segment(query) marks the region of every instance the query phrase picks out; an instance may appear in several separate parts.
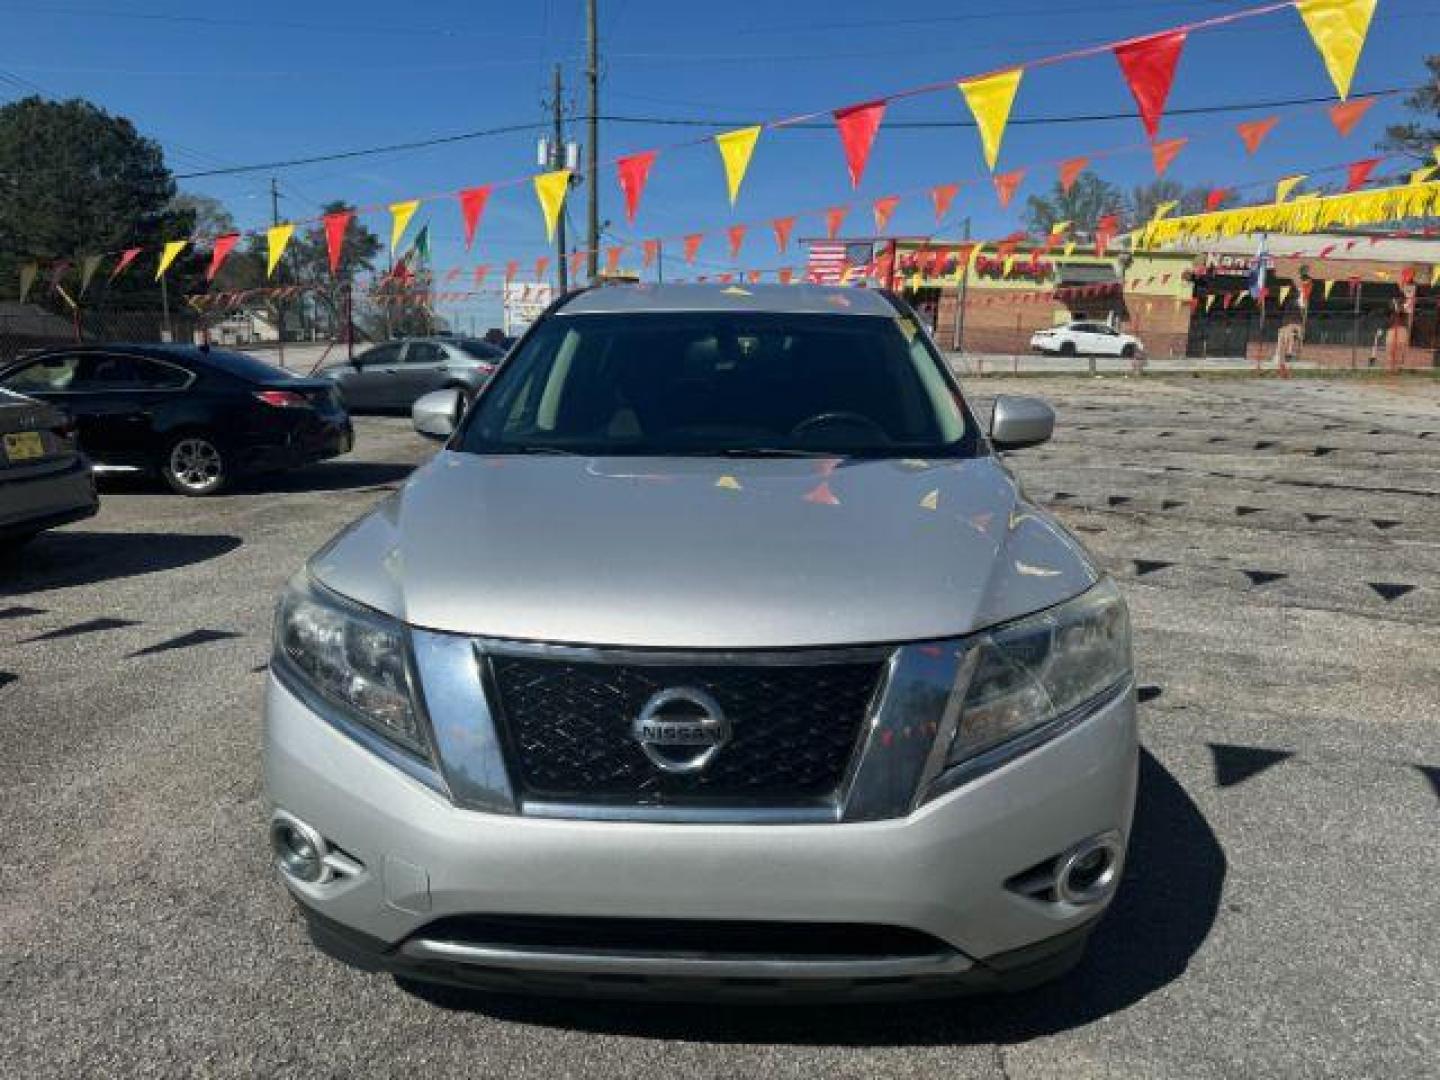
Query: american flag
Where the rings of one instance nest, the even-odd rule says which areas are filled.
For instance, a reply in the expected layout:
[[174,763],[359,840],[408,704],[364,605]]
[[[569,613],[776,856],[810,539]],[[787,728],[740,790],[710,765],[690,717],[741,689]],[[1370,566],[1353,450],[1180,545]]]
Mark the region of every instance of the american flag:
[[806,280],[820,284],[840,284],[846,277],[846,270],[850,271],[849,280],[868,274],[874,261],[874,251],[872,242],[814,241],[809,244]]

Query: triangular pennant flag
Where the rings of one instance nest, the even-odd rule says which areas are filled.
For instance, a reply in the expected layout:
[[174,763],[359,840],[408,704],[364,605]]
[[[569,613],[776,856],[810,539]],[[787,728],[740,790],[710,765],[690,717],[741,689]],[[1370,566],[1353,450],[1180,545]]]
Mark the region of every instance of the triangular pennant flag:
[[1071,241],[1066,243],[1063,249],[1063,255],[1068,258],[1072,255],[1077,245],[1074,241]]
[[972,113],[979,131],[987,167],[993,172],[997,162],[1004,133],[1023,72],[1022,67],[976,79],[959,82],[957,85]]
[[188,244],[188,240],[167,241],[162,251],[155,276],[156,281],[161,279],[181,252]]
[[226,259],[240,239],[239,233],[229,233],[215,237],[211,255],[211,260],[206,273],[206,282],[212,282]]
[[1187,137],[1180,137],[1152,144],[1152,159],[1155,172],[1157,177],[1162,177],[1174,159],[1189,141]]
[[930,192],[937,224],[943,220],[959,190],[959,185],[954,183],[933,187]]
[[484,185],[460,191],[457,197],[461,208],[465,243],[466,251],[472,248],[478,225],[491,193],[491,185]]
[[1318,50],[1340,98],[1347,99],[1356,66],[1367,36],[1377,0],[1298,0],[1296,6]]
[[271,227],[267,231],[267,278],[272,276],[293,235],[294,225],[289,223],[285,223]]
[[836,110],[833,115],[842,143],[849,176],[853,187],[859,187],[877,133],[886,109],[886,101],[876,101]]
[[1322,290],[1323,298],[1328,301],[1335,284],[1336,283],[1334,279],[1324,280]]
[[1254,155],[1263,141],[1279,122],[1279,116],[1271,116],[1262,119],[1238,124],[1236,129],[1244,144],[1248,155]]
[[337,275],[342,256],[344,240],[350,223],[354,216],[353,211],[346,210],[325,214],[323,224],[326,241],[328,265],[332,276]]
[[617,176],[625,201],[627,219],[632,225],[635,220],[640,198],[647,183],[649,174],[656,156],[656,151],[647,151],[620,158],[616,161]]
[[410,253],[418,257],[426,259],[430,258],[430,238],[428,222],[420,230],[411,246]]
[[1187,35],[1182,29],[1167,32],[1129,41],[1115,47],[1113,51],[1136,103],[1149,138],[1153,141],[1157,137],[1159,124],[1173,81],[1176,67]]
[[700,246],[703,240],[703,233],[687,234],[683,239],[683,245],[684,261],[688,264],[693,265]]
[[1348,167],[1347,173],[1346,192],[1353,191],[1365,184],[1374,170],[1381,160],[1380,158],[1368,158],[1351,163]]
[[1207,194],[1205,203],[1207,211],[1213,212],[1219,209],[1221,205],[1229,194],[1229,189],[1223,188],[1214,188]]
[[1298,174],[1281,179],[1276,185],[1274,202],[1283,203],[1293,192],[1296,187],[1307,177],[1303,174]]
[[21,265],[19,272],[19,299],[22,304],[26,301],[39,272],[38,264],[30,261]]
[[835,239],[849,210],[849,206],[831,207],[826,212],[826,232],[829,239]]
[[142,252],[144,249],[136,247],[123,251],[116,265],[112,270],[110,276],[110,280],[114,280],[128,268]]
[[661,241],[657,239],[647,239],[642,242],[642,268],[647,269],[655,262],[660,252],[661,245]]
[[1080,174],[1089,164],[1089,157],[1076,157],[1061,162],[1059,169],[1059,180],[1062,190],[1068,194]]
[[900,196],[892,195],[876,200],[873,205],[874,220],[876,232],[882,234],[886,231],[891,217],[900,200]]
[[729,256],[732,261],[736,259],[742,247],[747,228],[745,224],[738,224],[727,228],[727,236],[729,244]]
[[1278,295],[1278,306],[1283,308],[1293,288],[1287,284],[1280,287]]
[[534,277],[539,281],[543,281],[547,275],[551,258],[547,256],[541,256],[536,259],[534,267]]
[[397,252],[400,242],[411,219],[419,206],[419,200],[409,200],[392,204],[388,207],[392,217],[390,248],[392,256]]
[[1152,217],[1152,221],[1158,221],[1170,214],[1178,205],[1178,200],[1169,200],[1157,204]]
[[746,174],[757,141],[762,129],[760,124],[716,135],[714,140],[722,158],[726,177],[728,195],[731,206],[735,205],[741,185]]
[[1432,176],[1436,173],[1440,166],[1434,165],[1428,165],[1414,171],[1409,176],[1408,182],[1412,185],[1426,182]]
[[588,257],[588,252],[584,250],[571,251],[568,257],[569,263],[569,276],[576,281],[580,280],[585,268]]
[[83,258],[81,264],[81,281],[78,295],[83,297],[103,260],[104,255],[88,255]]
[[793,268],[783,268],[778,271],[777,276],[780,283],[784,285],[788,285],[792,282],[794,274]]
[[1333,125],[1342,137],[1350,135],[1354,128],[1363,117],[1374,105],[1377,99],[1373,97],[1365,97],[1339,103],[1331,107],[1328,112]]
[[533,176],[532,181],[536,196],[541,208],[546,230],[547,240],[553,242],[556,224],[570,186],[571,170],[561,169]]
[[[518,260],[508,260],[504,269],[504,280],[507,285],[512,282],[518,272],[519,264]],[[572,253],[572,273],[574,268],[573,260],[574,256]]]
[[771,222],[779,253],[783,253],[787,250],[796,220],[794,216],[775,219]]
[[992,179],[1001,207],[1008,207],[1017,189],[1024,178],[1026,170],[1022,168],[1007,173],[995,175]]
[[483,264],[475,267],[473,273],[473,284],[476,289],[483,287],[490,268],[488,264]]
[[1216,299],[1216,294],[1212,294],[1206,295],[1204,305],[1207,314],[1211,309]]

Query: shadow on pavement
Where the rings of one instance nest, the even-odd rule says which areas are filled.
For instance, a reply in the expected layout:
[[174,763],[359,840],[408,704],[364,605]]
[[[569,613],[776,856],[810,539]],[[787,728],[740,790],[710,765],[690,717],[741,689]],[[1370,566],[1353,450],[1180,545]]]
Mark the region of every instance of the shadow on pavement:
[[13,592],[31,592],[85,585],[188,566],[225,555],[241,545],[241,537],[226,534],[120,533],[64,530],[44,533],[8,558],[0,557],[0,596]]
[[811,1006],[662,1005],[500,996],[446,987],[403,982],[404,989],[442,1008],[479,1012],[498,1019],[639,1037],[696,1041],[844,1045],[936,1045],[1021,1042],[1088,1024],[1132,1005],[1179,977],[1207,936],[1216,917],[1226,871],[1226,859],[1214,833],[1180,784],[1146,750],[1141,752],[1138,806],[1124,882],[1112,908],[1092,937],[1085,960],[1074,971],[1053,983],[1021,994],[967,997],[921,1003]]

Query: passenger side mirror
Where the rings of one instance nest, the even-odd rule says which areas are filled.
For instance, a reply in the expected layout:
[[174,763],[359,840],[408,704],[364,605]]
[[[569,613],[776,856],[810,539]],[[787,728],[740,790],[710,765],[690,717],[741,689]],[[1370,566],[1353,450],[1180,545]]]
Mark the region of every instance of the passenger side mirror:
[[995,399],[990,430],[990,440],[997,451],[1014,450],[1044,443],[1052,437],[1056,415],[1047,403],[1037,398],[1001,395]]
[[464,399],[460,391],[453,389],[442,389],[423,395],[412,405],[412,422],[416,431],[425,436],[437,439],[446,439],[455,431],[464,412]]

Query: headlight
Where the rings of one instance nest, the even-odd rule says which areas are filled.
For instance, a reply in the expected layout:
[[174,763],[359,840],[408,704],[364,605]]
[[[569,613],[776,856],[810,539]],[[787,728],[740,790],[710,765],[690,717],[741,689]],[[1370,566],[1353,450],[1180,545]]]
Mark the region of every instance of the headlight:
[[275,653],[281,667],[345,715],[401,747],[422,756],[428,756],[407,673],[405,634],[401,625],[377,613],[345,602],[340,598],[306,582],[294,581],[281,601],[277,617]]
[[975,646],[976,654],[945,766],[956,766],[1013,739],[1041,729],[1103,695],[1129,677],[1132,670],[1129,621],[1125,603],[1114,583],[1107,578],[1081,597],[1053,609],[992,630]]

